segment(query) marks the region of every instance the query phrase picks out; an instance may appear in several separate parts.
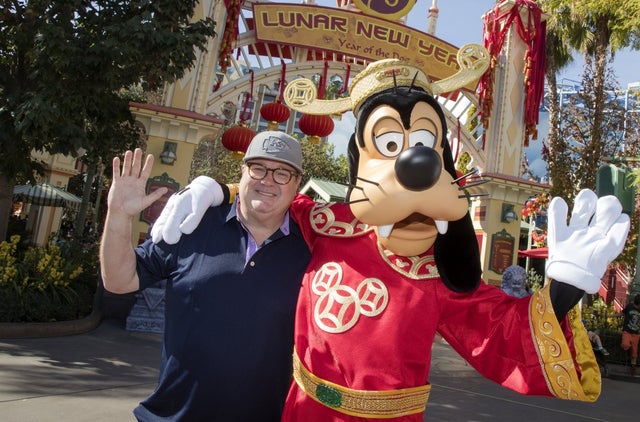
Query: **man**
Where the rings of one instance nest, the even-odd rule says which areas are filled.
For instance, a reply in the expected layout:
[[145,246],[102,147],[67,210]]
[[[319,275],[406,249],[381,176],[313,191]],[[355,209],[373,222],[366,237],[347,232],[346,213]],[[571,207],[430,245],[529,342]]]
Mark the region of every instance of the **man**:
[[[147,195],[144,190],[154,159],[149,155],[142,167],[142,151],[125,152],[122,170],[118,156],[113,161],[113,180],[108,199],[108,210],[101,246],[102,277],[106,289],[117,294],[140,290],[166,279],[166,307],[161,369],[157,389],[133,411],[139,421],[279,421],[292,374],[293,329],[295,308],[301,279],[309,260],[310,254],[297,226],[289,217],[288,209],[300,184],[302,169],[301,147],[294,138],[279,132],[262,132],[254,138],[245,155],[237,199],[231,204],[223,199],[229,191],[208,189],[206,194],[215,196],[224,205],[206,209],[200,223],[192,234],[183,237],[175,244],[145,242],[134,250],[131,245],[132,219],[166,192],[161,189]],[[197,178],[189,188],[198,189]]]
[[630,353],[631,370],[631,374],[635,375],[638,352],[638,345],[640,338],[640,294],[635,296],[633,302],[628,304],[622,311],[622,315],[624,315],[621,347],[626,351]]

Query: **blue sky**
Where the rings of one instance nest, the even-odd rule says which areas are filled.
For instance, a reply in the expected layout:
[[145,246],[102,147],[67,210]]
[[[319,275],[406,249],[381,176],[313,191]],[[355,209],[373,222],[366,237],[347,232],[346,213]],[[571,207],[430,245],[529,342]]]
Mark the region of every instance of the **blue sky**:
[[[458,46],[471,42],[482,44],[483,22],[482,16],[496,5],[494,0],[438,0],[437,4],[439,11],[439,16],[435,35],[448,43]],[[630,83],[640,81],[640,52],[627,50],[616,52],[613,68],[620,86],[624,88]],[[526,153],[532,169],[536,175],[540,176],[544,175],[545,164],[539,159],[543,135],[546,131],[545,116],[541,114],[539,130],[540,136],[537,141],[532,141]],[[329,138],[336,146],[336,154],[345,154],[347,142],[353,130],[353,117],[349,114],[344,117],[342,122],[337,122],[336,128]],[[421,31],[426,31],[426,21],[429,7],[433,4],[431,0],[419,0],[408,15],[408,26]],[[565,79],[575,81],[581,81],[583,61],[578,59],[559,74],[559,80]],[[316,4],[321,6],[336,7],[336,1],[326,0],[316,0]],[[282,2],[301,3],[301,0],[278,0]]]
[[[483,14],[495,6],[495,0],[438,0],[439,18],[435,36],[455,45],[462,45],[468,42],[482,43]],[[638,69],[640,62],[640,52],[636,51],[625,50],[616,53],[614,64],[614,70],[621,86],[626,87],[628,83],[640,81],[640,73]],[[409,26],[421,30],[425,30],[427,10],[432,0],[418,0],[416,4],[409,15],[408,22]],[[583,60],[577,60],[561,72],[560,77],[580,81],[581,77],[583,64]],[[334,6],[335,2],[320,0],[318,4]],[[459,13],[462,9],[465,13]]]
[[[495,0],[438,0],[439,17],[435,35],[445,41],[458,46],[471,42],[482,43],[483,15],[495,6]],[[640,81],[640,73],[638,69],[640,62],[640,52],[626,50],[616,53],[614,64],[615,72],[622,87],[626,87],[628,83]],[[417,0],[416,4],[408,15],[408,26],[422,31],[426,30],[427,9],[431,6],[432,0]],[[582,61],[576,61],[561,73],[559,77],[580,81],[582,72]],[[321,6],[336,7],[336,1],[328,0],[316,0],[316,4]],[[300,0],[277,0],[292,3],[300,3]]]

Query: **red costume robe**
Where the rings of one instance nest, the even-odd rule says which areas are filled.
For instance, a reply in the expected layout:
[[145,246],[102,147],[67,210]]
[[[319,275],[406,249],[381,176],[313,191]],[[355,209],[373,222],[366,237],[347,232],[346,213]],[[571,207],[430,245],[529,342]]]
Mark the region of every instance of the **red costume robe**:
[[295,422],[365,420],[369,418],[388,418],[395,421],[423,421],[424,402],[428,396],[432,342],[437,331],[466,360],[484,376],[519,393],[589,401],[596,400],[600,390],[600,374],[579,316],[572,311],[562,325],[558,323],[546,288],[527,299],[517,299],[506,295],[498,288],[481,283],[478,289],[470,293],[457,293],[446,287],[439,277],[432,250],[415,257],[395,256],[379,244],[372,228],[356,220],[346,204],[315,204],[309,198],[299,195],[291,206],[291,214],[300,226],[312,252],[312,258],[304,277],[298,301],[295,332],[295,352],[300,364],[286,402],[283,420]]

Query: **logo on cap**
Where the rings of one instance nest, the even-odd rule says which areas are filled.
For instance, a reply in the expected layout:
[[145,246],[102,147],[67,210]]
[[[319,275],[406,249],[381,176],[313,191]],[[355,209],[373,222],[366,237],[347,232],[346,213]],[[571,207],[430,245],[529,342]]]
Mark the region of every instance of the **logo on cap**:
[[286,142],[275,136],[270,136],[264,140],[263,145],[263,150],[268,153],[273,154],[277,154],[291,149],[289,145]]

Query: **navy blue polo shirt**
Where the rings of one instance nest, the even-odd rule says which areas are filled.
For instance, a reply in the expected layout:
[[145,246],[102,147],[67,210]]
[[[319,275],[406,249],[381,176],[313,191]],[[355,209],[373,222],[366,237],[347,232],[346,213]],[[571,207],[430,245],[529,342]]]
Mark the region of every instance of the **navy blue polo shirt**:
[[136,249],[140,287],[144,288],[166,278],[165,321],[161,369],[157,389],[133,411],[141,421],[279,421],[292,375],[292,357],[295,308],[302,278],[310,258],[310,253],[297,225],[290,219],[290,234],[286,236],[279,230],[246,262],[247,233],[235,216],[235,204],[208,209],[196,231],[189,235],[184,235],[176,245],[156,244],[148,240]]

